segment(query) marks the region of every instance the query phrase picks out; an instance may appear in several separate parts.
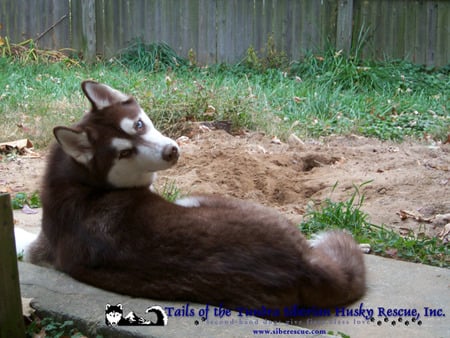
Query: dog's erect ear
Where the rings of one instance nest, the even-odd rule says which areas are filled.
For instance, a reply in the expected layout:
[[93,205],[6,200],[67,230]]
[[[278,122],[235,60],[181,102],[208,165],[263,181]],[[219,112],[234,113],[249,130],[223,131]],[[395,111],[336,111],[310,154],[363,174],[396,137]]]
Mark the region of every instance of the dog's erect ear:
[[86,132],[73,129],[65,127],[56,127],[53,131],[56,139],[61,146],[65,153],[66,153],[78,162],[82,164],[86,164],[92,159],[93,155],[93,149]]
[[91,103],[94,110],[100,110],[120,102],[124,102],[128,100],[130,96],[123,93],[104,84],[101,84],[94,81],[84,81],[81,86],[84,93]]

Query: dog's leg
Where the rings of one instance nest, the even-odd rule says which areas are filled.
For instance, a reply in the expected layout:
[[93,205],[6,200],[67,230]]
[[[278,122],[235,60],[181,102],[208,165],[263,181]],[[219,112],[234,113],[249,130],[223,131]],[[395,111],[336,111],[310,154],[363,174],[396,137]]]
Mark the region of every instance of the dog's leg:
[[38,235],[31,233],[20,228],[15,228],[14,231],[15,236],[16,252],[18,255],[21,254],[25,255],[25,254],[28,250],[31,243],[35,241],[38,236]]

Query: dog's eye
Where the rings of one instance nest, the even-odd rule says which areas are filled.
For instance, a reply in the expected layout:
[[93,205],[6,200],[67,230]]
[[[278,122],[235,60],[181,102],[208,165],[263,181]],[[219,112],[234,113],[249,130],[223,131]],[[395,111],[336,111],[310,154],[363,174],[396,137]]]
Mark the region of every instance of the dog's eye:
[[142,120],[140,118],[135,124],[135,129],[138,130],[138,131],[143,129],[145,125],[144,124]]
[[119,159],[127,158],[131,157],[131,156],[133,152],[133,150],[131,149],[126,149],[119,152]]

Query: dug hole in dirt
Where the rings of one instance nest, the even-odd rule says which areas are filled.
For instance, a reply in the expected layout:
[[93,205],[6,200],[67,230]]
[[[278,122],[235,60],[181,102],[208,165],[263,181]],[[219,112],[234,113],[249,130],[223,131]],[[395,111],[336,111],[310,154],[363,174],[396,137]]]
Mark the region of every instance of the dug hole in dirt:
[[[159,173],[156,186],[159,190],[166,184],[174,184],[183,195],[206,193],[213,193],[251,200],[275,208],[297,223],[301,222],[310,203],[320,204],[326,198],[336,201],[347,201],[355,191],[355,186],[371,181],[361,187],[360,192],[365,197],[362,209],[368,214],[370,223],[391,227],[402,235],[439,237],[445,244],[448,240],[450,205],[450,144],[408,142],[396,143],[356,136],[336,136],[304,142],[292,135],[285,143],[257,132],[243,133],[235,137],[223,130],[216,130],[199,124],[185,132],[185,136],[178,139],[182,154],[175,168]],[[45,166],[46,151],[16,157],[12,160],[6,160],[5,154],[0,162],[0,191],[13,195],[17,192],[31,193],[40,189],[40,182]]]

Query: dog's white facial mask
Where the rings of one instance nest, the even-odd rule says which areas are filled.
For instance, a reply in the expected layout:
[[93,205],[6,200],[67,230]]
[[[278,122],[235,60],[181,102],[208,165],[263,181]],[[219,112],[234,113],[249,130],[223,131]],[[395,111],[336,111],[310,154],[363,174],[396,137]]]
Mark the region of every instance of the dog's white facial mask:
[[[179,148],[175,141],[162,135],[155,127],[145,112],[142,109],[139,114],[134,120],[127,117],[123,118],[120,124],[121,129],[130,135],[139,139],[137,142],[121,138],[113,138],[110,145],[115,148],[120,155],[115,161],[108,175],[108,181],[115,186],[120,187],[127,187],[148,185],[149,179],[152,183],[154,176],[154,172],[170,168],[177,161],[179,154]],[[144,134],[138,135],[138,129],[146,130]]]
[[[169,168],[177,162],[179,155],[179,147],[175,141],[162,135],[154,126],[151,120],[133,98],[105,85],[90,81],[85,81],[82,86],[83,90],[92,105],[92,110],[83,121],[79,124],[79,128],[56,127],[54,131],[55,136],[65,152],[78,162],[87,166],[98,154],[99,143],[105,145],[115,150],[103,162],[111,162],[105,175],[108,182],[112,185],[119,188],[149,186],[154,180],[155,172]],[[102,127],[101,132],[96,130],[97,125]]]

